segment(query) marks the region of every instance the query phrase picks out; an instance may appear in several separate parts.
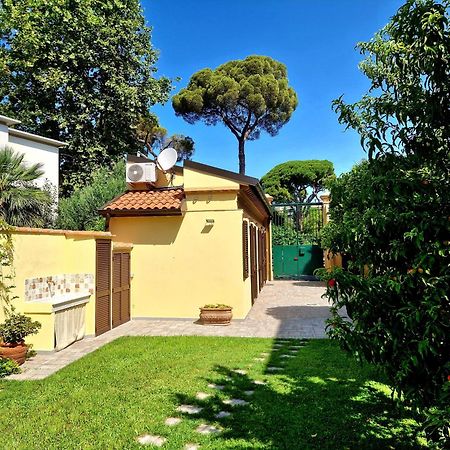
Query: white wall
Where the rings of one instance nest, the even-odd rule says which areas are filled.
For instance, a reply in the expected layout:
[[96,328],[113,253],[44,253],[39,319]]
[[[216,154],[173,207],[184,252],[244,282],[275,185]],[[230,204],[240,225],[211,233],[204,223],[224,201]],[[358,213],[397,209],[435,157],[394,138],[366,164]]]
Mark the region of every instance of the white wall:
[[6,124],[0,123],[0,148],[4,148],[7,144],[8,146],[9,134],[9,128]]
[[[11,135],[10,133],[8,145],[16,151],[25,155],[24,159],[26,163],[31,164],[39,163],[43,164],[42,170],[44,171],[44,176],[35,182],[42,187],[46,180],[50,181],[55,188],[57,189],[59,185],[59,152],[58,148],[43,143]],[[0,132],[0,145],[2,144]]]
[[8,145],[16,151],[25,155],[24,161],[28,164],[32,164],[41,163],[44,175],[35,183],[41,186],[48,180],[57,188],[59,184],[59,153],[58,148],[39,142],[31,141],[31,140],[9,135],[9,141]]

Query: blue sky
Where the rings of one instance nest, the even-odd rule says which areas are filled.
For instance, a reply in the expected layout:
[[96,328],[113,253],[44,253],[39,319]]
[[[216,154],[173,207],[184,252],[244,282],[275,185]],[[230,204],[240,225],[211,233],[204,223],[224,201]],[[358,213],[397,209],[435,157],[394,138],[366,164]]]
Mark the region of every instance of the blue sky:
[[[247,174],[260,177],[278,163],[296,159],[327,159],[333,161],[337,174],[348,170],[365,156],[357,134],[352,131],[344,131],[344,127],[337,122],[337,116],[331,109],[331,101],[343,94],[348,101],[357,101],[367,89],[369,83],[357,67],[361,57],[355,46],[358,41],[369,40],[378,29],[385,25],[403,2],[397,0],[144,0],[142,4],[148,24],[153,27],[153,44],[159,51],[158,74],[182,79],[175,83],[174,93],[186,85],[194,72],[206,67],[214,68],[231,59],[242,59],[251,54],[266,55],[283,62],[287,66],[289,80],[299,96],[299,104],[289,123],[282,128],[277,136],[271,137],[263,133],[260,139],[246,143]],[[198,123],[191,125],[175,115],[170,102],[163,106],[157,105],[152,109],[159,117],[162,125],[171,133],[179,133],[191,136],[197,145],[193,160],[238,172],[237,141],[228,129],[220,124],[214,127]]]

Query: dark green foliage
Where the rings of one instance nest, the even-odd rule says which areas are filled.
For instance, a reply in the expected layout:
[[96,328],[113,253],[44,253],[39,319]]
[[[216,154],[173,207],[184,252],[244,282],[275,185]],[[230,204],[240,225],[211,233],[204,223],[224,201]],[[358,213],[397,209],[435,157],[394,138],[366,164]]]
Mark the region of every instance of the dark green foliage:
[[0,357],[0,378],[2,378],[12,374],[20,373],[20,369],[18,365],[15,361],[5,358]]
[[13,312],[7,316],[4,322],[0,324],[0,337],[3,342],[9,344],[17,344],[23,342],[27,336],[36,334],[41,327],[40,323],[36,321],[32,321],[30,317]]
[[288,122],[298,103],[295,91],[288,84],[286,67],[281,63],[265,56],[250,56],[242,60],[229,61],[215,69],[203,69],[192,76],[187,87],[181,90],[172,100],[173,107],[177,115],[181,116],[189,123],[194,123],[201,120],[210,125],[215,125],[220,122],[230,129],[239,142],[239,173],[245,173],[245,141],[259,138],[261,131],[265,131],[272,136],[276,135],[282,126]]
[[278,245],[282,246],[293,245],[298,245],[298,233],[294,227],[289,227],[281,225],[272,225],[272,245]]
[[74,187],[85,185],[94,169],[109,165],[115,158],[140,147],[133,127],[151,105],[167,100],[171,84],[167,78],[154,79],[157,54],[150,43],[151,31],[146,25],[138,0],[82,0],[67,2],[59,0],[4,0],[0,12],[0,35],[4,44],[0,50],[0,112],[22,120],[22,129],[67,142],[69,146],[63,149],[61,160],[63,192],[71,192]]
[[36,164],[29,166],[24,163],[24,155],[15,152],[11,149],[7,147],[0,150],[0,218],[12,226],[18,226],[39,227],[45,225],[47,219],[51,208],[52,200],[49,193],[37,187],[34,183],[43,173],[41,164]]
[[191,159],[195,151],[195,143],[191,137],[178,134],[168,136],[168,131],[160,125],[158,118],[151,112],[140,118],[137,127],[137,134],[139,139],[144,143],[146,152],[150,158],[157,156],[162,150],[168,147],[175,148],[178,154],[177,162]]
[[93,174],[91,183],[87,186],[76,189],[70,197],[60,200],[58,212],[58,216],[56,224],[58,228],[73,230],[92,230],[103,231],[105,228],[105,219],[98,214],[98,210],[111,200],[122,193],[126,191],[125,165],[125,161],[119,161],[113,165],[112,169],[104,168],[100,169]]
[[314,200],[318,200],[317,196],[320,191],[324,190],[326,183],[330,181],[334,176],[334,168],[333,163],[327,160],[300,160],[296,161],[290,161],[277,165],[261,178],[261,182],[266,193],[274,197],[274,202],[310,202]]
[[[450,352],[450,54],[450,36],[448,24],[449,1],[411,0],[402,7],[389,25],[370,42],[359,45],[368,57],[361,66],[372,82],[372,91],[355,105],[345,105],[341,99],[334,103],[342,123],[357,130],[369,153],[369,161],[354,168],[352,173],[342,175],[332,187],[331,222],[324,233],[324,245],[336,253],[343,253],[349,266],[324,275],[325,279],[335,278],[338,285],[329,287],[327,293],[333,304],[333,317],[330,321],[330,335],[339,340],[343,347],[363,358],[383,367],[395,389],[409,401],[423,408],[431,415],[426,430],[440,448],[450,448]],[[342,316],[344,306],[352,322]]]
[[320,244],[320,232],[322,225],[322,208],[302,207],[299,207],[293,210],[293,214],[288,215],[285,210],[276,210],[273,212],[272,231],[272,241],[273,245],[295,245],[316,244]]

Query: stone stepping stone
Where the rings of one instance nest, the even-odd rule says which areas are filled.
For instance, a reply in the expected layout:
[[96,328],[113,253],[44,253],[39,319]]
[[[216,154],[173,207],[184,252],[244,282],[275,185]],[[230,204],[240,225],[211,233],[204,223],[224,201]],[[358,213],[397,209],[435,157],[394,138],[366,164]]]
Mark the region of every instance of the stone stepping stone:
[[295,354],[299,353],[298,352],[298,350],[290,350],[290,353]]
[[254,379],[253,384],[258,385],[266,385],[267,383],[263,381],[259,380],[255,380]]
[[218,419],[227,417],[231,416],[231,413],[226,411],[221,411],[215,415],[215,419],[216,418]]
[[263,357],[255,357],[254,360],[257,361],[265,361],[265,358]]
[[234,398],[230,399],[226,399],[221,402],[224,404],[234,406],[244,406],[248,404],[248,402],[242,399],[237,399]]
[[247,373],[247,371],[240,369],[234,369],[233,372],[234,372],[241,375],[246,375]]
[[200,447],[200,445],[196,444],[190,444],[190,443],[185,445],[184,450],[198,450]]
[[305,346],[291,346],[290,349],[291,351],[295,350],[297,351]]
[[174,417],[170,417],[165,420],[165,425],[172,426],[178,425],[183,420],[180,418]]
[[269,356],[269,353],[265,352],[264,352],[260,353],[261,358],[262,357],[266,357]]
[[147,435],[142,435],[137,438],[137,441],[142,445],[151,445],[159,447],[163,446],[167,440],[166,438],[159,436],[151,435],[145,434]]
[[252,390],[247,390],[245,392],[244,390],[244,394],[247,396],[251,396],[255,394],[253,393],[256,391]]
[[220,385],[212,383],[210,383],[209,385],[208,383],[208,388],[220,390],[222,390],[226,387],[224,385]]
[[200,413],[203,409],[204,408],[196,406],[190,405],[180,405],[177,409],[177,411],[189,414],[196,414]]
[[196,395],[196,399],[201,400],[205,400],[207,399],[212,395],[207,393],[202,392],[198,392]]
[[284,358],[295,358],[295,357],[294,355],[284,354],[279,357]]
[[273,372],[280,371],[284,370],[285,369],[281,367],[269,366],[268,368],[267,366],[267,371]]
[[197,432],[201,434],[216,434],[221,432],[221,430],[213,425],[201,424],[196,429]]

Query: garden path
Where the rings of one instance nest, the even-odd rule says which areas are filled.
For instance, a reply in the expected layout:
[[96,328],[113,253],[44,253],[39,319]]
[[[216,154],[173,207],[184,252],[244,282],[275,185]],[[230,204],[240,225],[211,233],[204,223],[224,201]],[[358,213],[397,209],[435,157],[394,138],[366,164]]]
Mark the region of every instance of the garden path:
[[198,325],[191,319],[140,319],[131,321],[97,337],[87,337],[58,352],[46,353],[39,353],[22,365],[22,374],[12,375],[7,379],[16,380],[30,380],[43,379],[76,360],[121,336],[171,336],[186,335],[252,337],[283,338],[326,338],[325,327],[325,321],[330,316],[328,301],[320,297],[325,291],[324,283],[308,281],[276,280],[268,282],[248,315],[244,320],[234,320],[230,326],[222,327],[214,327]]

